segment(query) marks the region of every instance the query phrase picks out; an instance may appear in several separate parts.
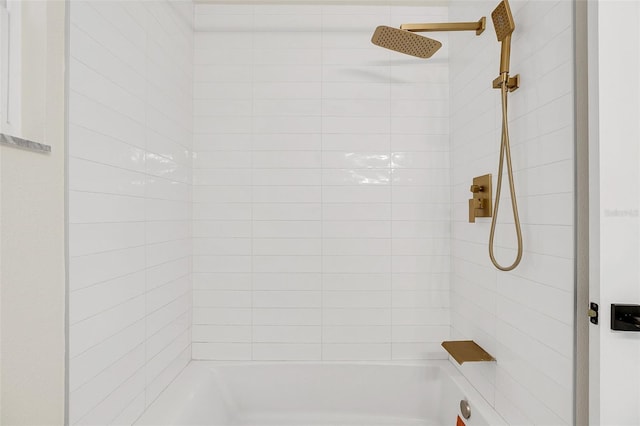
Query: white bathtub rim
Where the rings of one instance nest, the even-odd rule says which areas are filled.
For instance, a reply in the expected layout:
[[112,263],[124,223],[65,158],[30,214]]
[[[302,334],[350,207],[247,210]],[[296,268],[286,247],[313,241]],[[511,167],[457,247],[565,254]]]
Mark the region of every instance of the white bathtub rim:
[[191,363],[210,367],[235,366],[288,365],[341,365],[345,366],[352,365],[381,366],[404,366],[415,367],[436,366],[442,368],[447,374],[462,391],[465,395],[465,399],[469,401],[472,409],[472,413],[476,411],[482,416],[487,419],[491,425],[500,426],[508,426],[506,420],[496,411],[494,407],[481,393],[464,375],[458,366],[454,362],[450,356],[448,359],[406,360],[294,360],[291,361],[279,360],[242,361],[236,360],[227,361],[221,360],[192,360]]
[[[451,360],[441,359],[431,359],[427,360],[390,360],[386,361],[378,360],[354,361],[282,361],[278,360],[258,361],[243,361],[233,360],[229,361],[215,360],[191,360],[187,365],[147,408],[133,424],[145,425],[150,423],[138,423],[142,420],[148,420],[146,415],[156,404],[161,403],[165,400],[169,401],[185,392],[182,382],[189,381],[189,376],[197,376],[202,373],[217,376],[216,368],[223,367],[234,367],[251,366],[255,367],[266,366],[284,366],[288,365],[303,366],[322,366],[326,365],[345,366],[379,366],[383,367],[396,366],[421,367],[438,367],[447,375],[462,392],[464,399],[469,401],[472,411],[472,420],[475,412],[485,419],[491,426],[508,426],[508,424],[495,409],[467,379]],[[223,381],[218,379],[217,383],[221,390],[223,406],[230,412],[235,412],[237,408],[234,403],[234,399]],[[169,412],[169,416],[173,413]]]

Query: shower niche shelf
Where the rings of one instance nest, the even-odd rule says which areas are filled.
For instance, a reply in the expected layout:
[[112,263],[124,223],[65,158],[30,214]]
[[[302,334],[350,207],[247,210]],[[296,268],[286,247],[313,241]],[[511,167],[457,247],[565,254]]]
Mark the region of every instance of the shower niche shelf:
[[495,358],[487,352],[485,350],[472,340],[467,340],[463,341],[446,341],[441,344],[444,349],[461,365],[466,362],[488,362],[495,361]]

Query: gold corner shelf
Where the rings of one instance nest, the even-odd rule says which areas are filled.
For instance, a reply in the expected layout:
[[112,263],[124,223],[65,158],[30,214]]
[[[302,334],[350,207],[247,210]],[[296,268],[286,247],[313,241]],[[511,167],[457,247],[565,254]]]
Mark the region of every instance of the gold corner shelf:
[[464,341],[448,341],[442,342],[442,347],[461,365],[465,362],[486,362],[495,361],[494,357],[485,351],[485,350],[472,340],[468,340]]

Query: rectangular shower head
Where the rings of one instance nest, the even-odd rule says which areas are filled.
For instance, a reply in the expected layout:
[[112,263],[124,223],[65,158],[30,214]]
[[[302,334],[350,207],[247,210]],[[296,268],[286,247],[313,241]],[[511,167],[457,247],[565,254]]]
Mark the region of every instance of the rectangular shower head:
[[415,34],[411,32],[404,30],[386,26],[378,26],[375,31],[371,40],[373,44],[392,50],[420,58],[430,58],[442,45],[439,41]]

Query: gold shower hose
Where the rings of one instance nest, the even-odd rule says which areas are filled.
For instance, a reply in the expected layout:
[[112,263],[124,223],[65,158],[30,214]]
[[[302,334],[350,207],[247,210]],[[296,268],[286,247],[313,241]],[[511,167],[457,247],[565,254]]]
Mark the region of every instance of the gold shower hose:
[[[522,236],[515,191],[511,157],[507,113],[507,97],[508,89],[507,84],[508,78],[508,74],[504,73],[501,87],[502,111],[502,132],[498,176],[495,201],[489,240],[489,256],[494,266],[498,269],[504,271],[510,271],[516,268],[521,260],[523,252]],[[503,266],[498,263],[494,255],[494,242],[495,232],[499,208],[503,172],[504,158],[506,155],[508,177],[510,189],[512,209],[514,218],[518,246],[516,260],[509,266]]]

